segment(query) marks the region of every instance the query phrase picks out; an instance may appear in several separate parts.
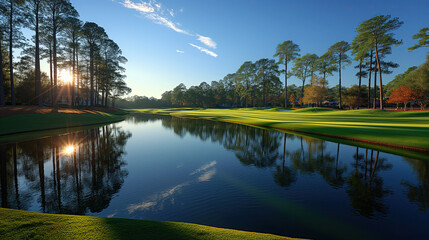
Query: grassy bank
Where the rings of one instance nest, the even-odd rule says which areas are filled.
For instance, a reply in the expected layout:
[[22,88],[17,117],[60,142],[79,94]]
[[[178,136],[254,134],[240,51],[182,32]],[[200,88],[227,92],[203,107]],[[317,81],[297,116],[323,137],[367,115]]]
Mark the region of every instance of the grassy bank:
[[0,233],[1,239],[143,239],[147,240],[156,239],[164,239],[162,240],[174,239],[259,239],[263,240],[267,239],[292,239],[273,235],[224,229],[185,223],[150,221],[125,219],[105,218],[81,216],[62,215],[44,214],[0,208]]
[[56,112],[19,114],[0,118],[0,136],[2,140],[15,138],[14,134],[27,134],[39,131],[85,126],[98,124],[102,124],[121,121],[125,119],[124,115],[128,112],[122,111],[118,111],[109,113],[98,111],[86,111],[88,112],[70,113]]
[[198,118],[244,124],[290,131],[294,131],[304,134],[313,134],[329,140],[336,139],[348,141],[355,141],[371,145],[376,144],[387,147],[401,148],[405,149],[418,151],[426,153],[429,152],[429,112],[401,112],[370,110],[340,111],[325,109],[310,109],[312,108],[289,111],[279,111],[275,109],[261,110],[263,109],[207,109],[195,111],[180,111],[173,109],[153,109],[149,110],[145,109],[135,111],[147,113],[169,114],[176,117]]

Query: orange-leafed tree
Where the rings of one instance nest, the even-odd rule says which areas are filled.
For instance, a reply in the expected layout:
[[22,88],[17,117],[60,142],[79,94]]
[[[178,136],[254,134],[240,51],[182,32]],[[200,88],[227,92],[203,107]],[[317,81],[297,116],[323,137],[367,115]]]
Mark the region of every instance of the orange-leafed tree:
[[296,98],[294,94],[292,93],[289,98],[290,104],[291,102],[292,107],[295,107],[296,103]]
[[415,100],[417,95],[414,90],[406,86],[402,86],[398,88],[394,90],[393,90],[388,100],[386,101],[389,103],[397,103],[395,104],[403,103],[404,105],[404,111],[406,111],[407,105],[409,102]]

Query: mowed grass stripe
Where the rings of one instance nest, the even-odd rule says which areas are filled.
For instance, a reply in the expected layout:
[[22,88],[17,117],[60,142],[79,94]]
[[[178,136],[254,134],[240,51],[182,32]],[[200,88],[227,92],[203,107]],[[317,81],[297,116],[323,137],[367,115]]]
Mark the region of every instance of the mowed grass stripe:
[[[373,110],[337,111],[324,110],[319,112],[316,109],[312,111],[303,111],[299,110],[283,112],[279,111],[261,110],[210,109],[195,111],[175,111],[171,109],[166,112],[176,117],[189,117],[257,125],[263,127],[270,127],[281,128],[290,130],[305,131],[315,134],[325,134],[340,137],[364,141],[371,141],[377,143],[409,147],[429,150],[429,112],[397,112]],[[143,113],[146,110],[136,110]]]

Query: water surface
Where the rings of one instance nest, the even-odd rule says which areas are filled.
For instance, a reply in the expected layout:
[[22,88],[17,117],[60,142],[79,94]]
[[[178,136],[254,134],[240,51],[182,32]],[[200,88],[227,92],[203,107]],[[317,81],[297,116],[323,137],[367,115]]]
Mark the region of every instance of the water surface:
[[411,159],[382,152],[274,131],[227,123],[146,115],[132,115],[122,122],[77,132],[21,142],[0,145],[1,159],[0,166],[1,206],[31,211],[139,219],[189,222],[213,226],[315,239],[429,239],[429,162]]

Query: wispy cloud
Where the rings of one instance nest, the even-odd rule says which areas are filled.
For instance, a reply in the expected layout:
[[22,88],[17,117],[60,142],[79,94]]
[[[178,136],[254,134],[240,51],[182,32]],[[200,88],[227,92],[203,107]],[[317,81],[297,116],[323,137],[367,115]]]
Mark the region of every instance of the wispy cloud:
[[146,1],[141,1],[138,3],[128,0],[124,0],[124,2],[122,2],[122,5],[127,8],[136,10],[137,11],[142,14],[149,19],[158,24],[163,25],[177,32],[185,34],[190,35],[188,32],[178,27],[174,22],[170,20],[165,16],[164,17],[162,6],[161,4],[156,2],[157,1],[152,1],[144,2]]
[[181,50],[176,50],[177,53],[184,54],[185,52]]
[[217,43],[215,42],[209,37],[204,36],[200,35],[197,34],[198,38],[198,42],[199,41],[207,46],[212,48],[215,49],[216,49],[217,45]]
[[142,13],[153,13],[155,10],[151,3],[152,2],[143,2],[137,3],[127,0],[126,0],[121,4],[127,8],[134,9]]
[[[135,1],[127,0],[122,0],[121,4],[126,8],[133,9],[137,11],[153,22],[167,27],[175,31],[176,32],[195,37],[199,41],[206,46],[210,48],[217,49],[217,44],[212,38],[195,33],[191,33],[186,30],[182,29],[180,23],[175,22],[170,19],[175,17],[175,13],[174,9],[167,9],[163,7],[161,3],[159,3],[155,0],[151,0],[147,1],[140,0],[139,2]],[[205,53],[214,57],[218,56],[217,54],[202,47],[192,44],[190,45],[194,47]],[[183,12],[183,7],[177,11],[181,13]]]
[[175,16],[174,10],[173,9],[169,9],[171,10],[168,10],[169,14],[173,17]]
[[216,58],[218,55],[215,53],[207,49],[197,45],[190,43],[188,44],[190,45],[195,48],[196,48],[202,52],[206,53],[207,54]]

